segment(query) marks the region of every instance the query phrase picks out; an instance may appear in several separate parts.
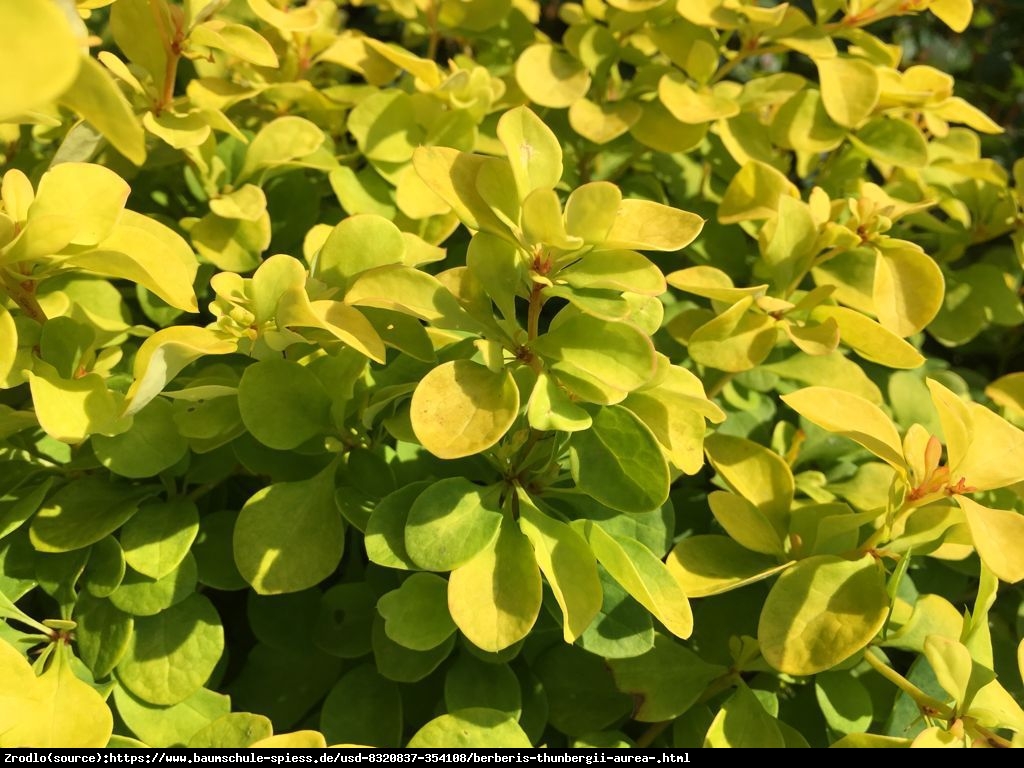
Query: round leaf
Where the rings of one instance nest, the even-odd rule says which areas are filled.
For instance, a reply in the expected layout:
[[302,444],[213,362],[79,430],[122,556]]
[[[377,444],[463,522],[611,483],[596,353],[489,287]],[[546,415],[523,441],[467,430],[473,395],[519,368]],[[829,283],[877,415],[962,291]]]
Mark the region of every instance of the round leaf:
[[246,368],[239,383],[238,395],[240,413],[247,429],[263,444],[278,450],[289,450],[332,428],[330,397],[318,378],[306,367],[293,362],[279,359],[259,362]]
[[470,748],[511,748],[528,749],[533,746],[514,718],[506,713],[486,708],[466,708],[435,718],[420,729],[408,743],[407,748],[426,748],[430,749],[451,748],[465,749]]
[[591,78],[586,68],[568,54],[549,44],[540,43],[529,47],[519,57],[515,66],[515,75],[518,85],[532,102],[545,107],[563,108],[568,107],[585,96],[590,86]]

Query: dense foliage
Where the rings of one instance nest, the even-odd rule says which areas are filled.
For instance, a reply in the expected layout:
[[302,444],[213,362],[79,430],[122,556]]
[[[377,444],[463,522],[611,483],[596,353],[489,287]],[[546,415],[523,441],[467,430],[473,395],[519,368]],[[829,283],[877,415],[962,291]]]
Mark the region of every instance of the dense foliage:
[[[1024,520],[1024,363],[1021,356],[1024,172],[993,118],[963,98],[951,75],[919,58],[939,25],[961,33],[972,22],[972,0],[824,0],[786,5],[735,0],[359,0],[0,0],[0,746],[147,746],[1010,746],[1022,732]],[[1005,3],[979,14],[980,31],[997,24]]]

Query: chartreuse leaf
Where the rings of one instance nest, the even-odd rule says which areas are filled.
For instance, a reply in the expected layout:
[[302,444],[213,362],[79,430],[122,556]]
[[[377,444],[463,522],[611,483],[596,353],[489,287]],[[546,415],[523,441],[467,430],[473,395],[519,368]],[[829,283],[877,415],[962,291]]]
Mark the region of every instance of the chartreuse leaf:
[[113,697],[120,718],[131,731],[148,745],[161,746],[178,746],[186,743],[192,735],[229,712],[231,705],[230,698],[202,687],[183,701],[175,705],[161,706],[150,704],[135,697],[122,686],[116,686],[114,690]]
[[238,385],[238,405],[243,422],[256,439],[268,447],[280,450],[291,450],[310,439],[331,430],[331,399],[322,383],[307,367],[282,359],[272,359],[254,363],[246,368]]
[[604,243],[615,219],[622,201],[622,194],[618,187],[609,182],[589,182],[574,189],[567,198],[564,211],[566,230],[570,236],[578,237],[588,244]]
[[1014,511],[988,508],[964,496],[957,494],[954,498],[965,514],[975,548],[979,556],[988,568],[1003,581],[1015,584],[1024,578],[1024,516]]
[[571,266],[559,272],[558,279],[575,288],[626,291],[651,296],[659,296],[666,291],[666,281],[660,270],[649,259],[634,251],[624,250],[602,251],[590,253]]
[[429,486],[429,481],[422,481],[406,485],[382,498],[373,509],[365,530],[365,545],[368,558],[373,562],[387,567],[406,570],[416,570],[417,566],[407,552],[405,542],[405,530],[410,510],[417,498]]
[[449,571],[464,565],[492,545],[498,535],[503,515],[498,509],[498,487],[486,489],[458,476],[436,482],[420,493],[410,507],[404,529],[405,552],[416,565],[427,570]]
[[765,600],[758,627],[758,638],[762,654],[768,663],[780,671],[793,675],[809,675],[833,667],[864,648],[882,627],[889,608],[884,571],[871,555],[866,555],[858,560],[848,560],[832,555],[819,555],[801,561],[782,573]]
[[774,217],[779,206],[779,197],[788,196],[799,199],[799,190],[780,171],[762,162],[750,160],[732,178],[719,205],[718,218],[721,223],[726,224],[749,220],[766,219]]
[[504,113],[498,122],[497,135],[506,151],[518,192],[519,200],[523,201],[535,189],[553,189],[560,180],[562,173],[562,155],[561,146],[555,134],[528,107],[518,107]]
[[669,479],[668,467],[654,436],[634,415],[624,408],[613,406],[600,409],[594,417],[591,428],[574,434],[570,449],[571,471],[578,488],[607,506],[623,512],[646,512],[660,507],[668,497]]
[[786,404],[806,419],[828,431],[841,435],[858,443],[900,472],[905,471],[901,439],[892,421],[875,405],[860,397],[841,390],[824,387],[809,387],[781,397]]
[[271,720],[261,715],[239,712],[224,714],[197,731],[188,739],[187,746],[194,748],[243,748],[263,739],[270,737],[273,733]]
[[928,153],[926,140],[918,128],[908,121],[901,118],[888,116],[880,116],[871,120],[854,134],[850,134],[850,141],[875,161],[900,167],[921,168],[928,163]]
[[932,636],[925,639],[923,651],[939,683],[953,701],[962,707],[966,707],[968,703],[968,695],[974,664],[969,649],[957,640],[938,636]]
[[87,475],[63,486],[45,502],[32,520],[29,531],[33,546],[40,552],[65,552],[83,548],[100,540],[117,529],[137,512],[140,500],[155,494],[155,489],[114,483],[99,475]]
[[829,116],[839,125],[850,128],[858,126],[871,114],[879,100],[880,90],[879,77],[873,65],[864,59],[849,57],[818,58],[815,62],[818,69],[822,101]]
[[330,744],[356,743],[372,746],[398,748],[402,738],[403,707],[400,687],[396,683],[381,676],[372,664],[363,664],[346,673],[334,686],[324,701],[320,714],[319,727]]
[[531,427],[542,431],[555,430],[574,432],[590,428],[592,421],[588,412],[574,403],[568,393],[550,376],[542,371],[537,377],[527,407],[527,417]]
[[278,59],[270,43],[256,31],[244,25],[218,22],[205,22],[193,27],[189,35],[189,43],[226,51],[234,56],[262,67],[278,67]]
[[0,70],[11,73],[18,72],[18,77],[6,77],[0,88],[0,121],[41,107],[60,96],[73,82],[83,58],[75,32],[61,8],[46,0],[27,0],[23,3],[7,4],[0,10],[0,27],[5,30],[5,44],[0,57]]
[[419,382],[413,394],[410,414],[415,435],[426,449],[440,458],[453,459],[480,453],[498,442],[511,426],[519,411],[519,393],[511,374],[504,369],[497,373],[484,366],[468,360],[455,360],[436,367]]
[[666,562],[667,568],[688,596],[695,598],[708,596],[732,590],[770,577],[788,568],[792,563],[777,564],[776,559],[750,551],[732,539],[725,536],[713,535],[699,535],[685,538],[674,547]]
[[415,573],[405,580],[399,588],[384,595],[378,600],[377,609],[385,621],[385,632],[391,640],[413,650],[426,651],[436,647],[442,643],[457,630],[448,612],[447,599],[447,580],[430,573]]
[[142,165],[146,158],[145,132],[131,105],[108,70],[92,57],[84,56],[73,83],[60,95],[59,102],[77,113],[114,146],[121,153],[136,165]]
[[407,744],[407,748],[531,748],[532,744],[515,719],[507,713],[487,708],[474,707],[454,711],[431,720],[418,731]]
[[724,371],[739,372],[751,369],[763,362],[774,347],[777,337],[775,322],[770,316],[749,312],[755,300],[750,295],[737,302],[731,307],[695,330],[688,339],[689,354],[701,364]]
[[[954,487],[962,478],[967,486],[978,491],[984,491],[1011,485],[1024,479],[1024,433],[987,408],[977,403],[966,403],[936,380],[928,379],[927,384],[940,419],[947,448],[950,482]],[[993,456],[1001,457],[998,461],[992,461]]]
[[129,428],[130,420],[121,416],[121,395],[108,389],[102,376],[95,373],[87,374],[79,378],[67,379],[60,377],[56,370],[41,361],[36,361],[34,372],[28,374],[28,378],[36,415],[40,425],[47,434],[59,441],[72,444],[82,443],[91,434],[116,434]]
[[0,640],[0,722],[0,746],[9,747],[61,748],[74,747],[96,748],[105,746],[113,730],[112,715],[99,693],[91,686],[77,677],[72,668],[73,657],[67,644],[58,644],[55,656],[42,674],[36,677],[27,661],[6,641]]
[[178,498],[167,501],[144,505],[121,529],[120,540],[126,562],[135,570],[153,579],[160,579],[178,567],[189,551],[199,531],[199,515],[195,503],[185,498]]
[[752,691],[741,682],[735,693],[724,703],[708,729],[703,746],[715,748],[783,748],[786,743],[778,721],[767,712]]
[[224,649],[224,634],[218,612],[205,596],[194,594],[183,601],[153,616],[140,617],[135,620],[135,631],[126,653],[116,668],[117,678],[133,695],[146,702],[158,705],[178,704],[196,693],[209,678]]
[[964,624],[964,617],[949,601],[937,595],[920,595],[913,606],[913,611],[908,619],[895,631],[889,630],[886,634],[883,645],[918,652],[922,652],[924,642],[927,637],[934,635],[956,639],[960,638]]
[[616,249],[666,251],[680,250],[690,244],[702,231],[704,220],[698,215],[648,200],[634,199],[625,199],[621,202],[601,250]]
[[389,680],[408,683],[420,681],[436,669],[450,654],[455,644],[456,634],[440,645],[427,651],[416,651],[404,647],[388,638],[384,629],[385,621],[377,614],[372,627],[372,647],[374,662],[379,673]]
[[768,519],[780,535],[788,529],[788,518],[794,495],[794,479],[789,466],[784,459],[773,451],[749,440],[722,434],[715,434],[705,439],[705,450],[712,465],[718,473],[735,492],[754,504]]
[[541,577],[530,542],[508,518],[503,518],[500,532],[493,544],[482,551],[466,564],[453,570],[449,580],[448,603],[452,617],[462,633],[481,650],[496,652],[511,646],[529,634],[540,611],[542,595]]
[[815,677],[815,696],[829,726],[839,733],[846,734],[865,731],[872,722],[874,709],[869,691],[859,679],[845,672],[827,672],[819,674]]
[[875,311],[882,325],[897,335],[904,337],[917,333],[928,325],[942,306],[944,294],[944,280],[941,269],[935,261],[916,246],[893,245],[878,248],[872,292]]
[[547,43],[539,43],[529,47],[520,54],[515,66],[515,76],[517,84],[532,102],[544,107],[565,108],[586,95],[592,79],[586,68],[567,53]]
[[18,338],[16,325],[9,311],[4,307],[0,305],[0,381],[6,380],[13,370],[16,363],[18,351]]
[[672,634],[682,638],[689,637],[693,629],[693,618],[686,595],[663,563],[647,548],[636,540],[623,537],[614,538],[603,530],[599,524],[588,521],[578,521],[572,524],[584,534],[599,562],[620,585],[635,599],[651,612]]
[[184,558],[180,565],[165,576],[159,579],[152,579],[131,569],[126,569],[124,576],[117,588],[111,593],[109,599],[114,606],[121,610],[136,616],[152,616],[180,602],[194,592],[197,584],[197,568],[194,558],[189,555]]
[[159,330],[144,342],[136,354],[133,369],[134,380],[127,394],[127,414],[136,413],[155,398],[174,377],[188,365],[203,356],[228,354],[236,350],[238,342],[225,340],[209,329],[192,326],[175,326]]
[[335,500],[336,462],[331,462],[326,468],[308,480],[276,483],[261,489],[248,499],[238,516],[233,537],[234,558],[240,572],[259,594],[278,594],[298,591],[317,584],[332,573],[340,562],[344,545],[345,525]]
[[285,327],[322,329],[360,353],[377,362],[384,362],[386,355],[384,343],[369,320],[358,310],[339,301],[325,300],[311,301],[304,289],[293,288],[282,293],[277,308],[276,317],[279,325]]
[[619,689],[634,696],[637,704],[632,718],[642,722],[658,722],[674,719],[694,705],[711,682],[726,672],[725,668],[705,662],[696,654],[664,635],[657,634],[653,648],[642,656],[626,659],[613,659],[608,662]]
[[244,163],[238,174],[238,181],[247,180],[259,171],[270,167],[283,165],[291,161],[308,156],[318,149],[324,141],[324,134],[315,124],[303,118],[295,116],[283,116],[265,124],[253,139],[247,150]]
[[347,290],[354,276],[369,269],[390,264],[401,264],[406,250],[405,242],[399,229],[390,221],[380,216],[364,214],[346,218],[334,227],[315,259],[314,276],[332,286]]
[[96,434],[91,441],[97,457],[104,466],[123,477],[132,478],[152,477],[178,463],[188,452],[188,441],[181,433],[174,419],[174,409],[171,403],[164,399],[155,399],[132,417],[130,429],[110,437]]
[[563,637],[567,643],[573,643],[589,627],[600,611],[604,599],[595,556],[584,538],[572,527],[543,514],[521,490],[518,495],[520,529],[531,542],[537,562],[549,585],[563,614]]
[[482,167],[494,159],[442,147],[418,147],[413,154],[413,164],[416,172],[427,186],[450,206],[455,214],[466,226],[478,231],[482,230],[508,237],[508,228],[495,214],[477,189],[477,179]]
[[783,552],[783,543],[778,530],[770,519],[748,500],[735,494],[714,490],[708,497],[709,505],[716,520],[731,537],[747,549],[763,554],[781,556]]
[[537,338],[532,344],[534,350],[550,362],[556,379],[568,389],[587,401],[607,404],[621,401],[627,393],[639,388],[652,377],[655,367],[654,348],[648,336],[637,328],[626,323],[610,322],[582,314],[568,318]]

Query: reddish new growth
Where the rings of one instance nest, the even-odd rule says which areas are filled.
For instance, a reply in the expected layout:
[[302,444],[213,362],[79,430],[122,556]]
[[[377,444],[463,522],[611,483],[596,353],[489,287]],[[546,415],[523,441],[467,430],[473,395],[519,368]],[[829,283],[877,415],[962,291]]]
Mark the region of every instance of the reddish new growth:
[[955,484],[950,483],[949,466],[941,464],[942,444],[933,434],[929,439],[925,449],[925,475],[919,484],[910,491],[909,501],[917,501],[923,498],[944,491],[947,495],[951,495],[974,492],[977,488],[967,485],[965,477],[960,477]]

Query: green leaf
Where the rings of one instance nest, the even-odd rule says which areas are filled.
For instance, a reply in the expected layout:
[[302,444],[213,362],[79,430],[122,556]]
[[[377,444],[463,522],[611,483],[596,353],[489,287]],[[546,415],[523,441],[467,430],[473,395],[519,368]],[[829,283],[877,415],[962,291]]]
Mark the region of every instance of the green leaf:
[[870,725],[874,716],[873,702],[866,686],[847,672],[825,672],[817,675],[815,679],[815,695],[826,721],[831,728],[839,733],[846,734],[864,732]]
[[233,537],[234,558],[240,572],[259,594],[277,594],[299,591],[318,583],[333,573],[341,559],[344,546],[345,525],[335,501],[335,485],[336,463],[332,463],[309,480],[275,483],[258,491],[246,501],[238,517]]
[[321,381],[306,367],[287,360],[273,359],[252,364],[246,368],[238,385],[239,410],[246,427],[261,443],[277,450],[290,450],[331,429],[331,400]]
[[415,573],[405,580],[399,588],[382,596],[377,603],[377,610],[385,621],[385,632],[391,640],[412,650],[427,651],[440,645],[454,633],[456,628],[448,612],[447,593],[448,584],[445,579],[430,573]]
[[646,512],[660,507],[668,497],[669,479],[668,467],[653,435],[632,413],[621,407],[613,406],[600,409],[594,418],[591,429],[574,434],[570,448],[571,471],[578,488],[607,506],[623,512]]
[[510,428],[519,411],[519,393],[511,374],[506,370],[496,373],[481,365],[467,360],[455,360],[436,367],[419,382],[413,395],[410,415],[416,436],[426,449],[440,458],[453,459],[480,453],[497,443]]
[[631,658],[642,654],[653,648],[655,636],[651,614],[628,594],[605,570],[599,566],[599,575],[603,592],[603,601],[599,614],[579,639],[578,645],[592,654],[605,658]]
[[194,558],[187,556],[178,567],[160,579],[152,579],[127,568],[123,580],[110,595],[110,602],[119,609],[136,616],[153,616],[181,602],[195,591],[197,582],[197,568]]
[[520,54],[515,65],[515,78],[518,85],[532,102],[544,107],[566,108],[587,94],[592,79],[586,68],[568,54],[549,44],[539,43],[529,47]]
[[848,57],[819,58],[815,62],[818,69],[822,101],[829,116],[839,125],[850,128],[857,127],[870,115],[879,101],[880,89],[880,80],[874,66],[865,59]]
[[928,149],[926,141],[920,130],[908,121],[897,117],[881,116],[871,120],[850,137],[851,143],[863,151],[874,161],[899,167],[922,168],[928,163]]
[[631,697],[617,689],[609,668],[602,659],[577,647],[556,643],[541,654],[532,665],[548,699],[550,725],[559,731],[572,736],[580,736],[602,730],[630,713],[633,703]]
[[404,548],[409,558],[421,568],[438,571],[449,571],[464,565],[493,544],[501,527],[502,515],[497,506],[497,493],[495,488],[485,489],[461,477],[453,477],[436,482],[418,494],[410,507],[404,529]]
[[684,639],[693,632],[693,618],[689,603],[684,592],[663,563],[647,548],[635,540],[623,537],[613,538],[596,523],[580,521],[574,524],[581,529],[600,563],[629,594],[646,608],[673,634]]
[[542,591],[541,577],[530,541],[507,518],[503,518],[500,532],[494,543],[468,562],[452,571],[449,582],[448,602],[452,617],[463,634],[478,648],[492,652],[503,650],[527,636],[535,623],[541,607]]
[[522,693],[519,679],[507,664],[490,663],[468,653],[462,653],[448,670],[444,682],[444,704],[450,712],[473,707],[484,707],[503,712],[515,718],[520,718],[522,711]]
[[129,429],[112,437],[97,435],[91,441],[97,457],[104,466],[121,476],[129,478],[145,478],[154,476],[178,463],[188,453],[188,441],[180,432],[173,416],[174,408],[168,400],[155,399],[134,415]]
[[518,193],[519,200],[523,201],[532,192],[539,189],[553,189],[562,177],[562,155],[561,146],[555,134],[527,107],[518,107],[504,113],[498,122],[497,135],[507,154]]
[[78,652],[96,679],[107,677],[118,663],[127,650],[134,628],[134,618],[118,609],[108,600],[91,597],[86,593],[79,595],[73,616],[77,625],[75,630]]
[[542,372],[537,377],[527,407],[527,417],[531,427],[540,431],[558,430],[568,432],[573,432],[589,429],[592,424],[591,418],[587,411],[574,403],[568,393],[551,377]]
[[728,537],[717,535],[698,535],[685,538],[679,542],[669,555],[666,564],[669,571],[687,595],[693,598],[706,597],[739,588],[770,577],[788,568],[793,563],[777,564],[776,559],[752,552]]
[[372,633],[372,650],[377,671],[386,678],[395,682],[410,683],[420,681],[432,673],[450,654],[455,644],[455,635],[450,636],[448,640],[436,647],[427,651],[414,651],[398,644],[388,638],[384,628],[384,619],[378,615],[373,624]]
[[154,616],[136,618],[135,631],[126,654],[116,668],[117,677],[133,695],[151,704],[168,705],[183,702],[198,691],[209,678],[224,649],[224,634],[218,612],[205,596],[195,594]]
[[883,400],[881,392],[876,384],[868,377],[860,366],[839,352],[833,352],[827,355],[814,356],[799,352],[777,363],[762,364],[761,369],[806,385],[818,385],[845,391],[858,396],[876,405],[882,404]]
[[758,638],[763,657],[775,668],[790,675],[808,675],[828,669],[844,661],[865,647],[881,628],[889,609],[889,599],[886,592],[884,572],[872,556],[866,555],[858,560],[847,560],[831,555],[819,555],[801,561],[784,572],[772,588],[764,605],[758,627]]
[[120,540],[126,562],[135,570],[154,579],[160,579],[178,567],[189,551],[199,531],[199,514],[194,503],[183,497],[165,502],[145,505],[121,529]]
[[83,60],[76,33],[62,9],[46,0],[27,0],[15,5],[6,5],[0,12],[0,28],[4,29],[5,43],[0,59],[0,70],[11,73],[17,72],[19,76],[5,78],[0,90],[0,121],[44,106],[61,95],[73,82]]
[[735,693],[724,703],[712,722],[705,737],[703,746],[715,748],[784,748],[785,741],[778,721],[767,712],[752,691],[741,682]]
[[632,718],[642,722],[658,722],[675,719],[695,704],[711,682],[726,672],[726,668],[706,663],[696,654],[660,633],[656,636],[654,648],[640,656],[628,659],[613,659],[608,662],[619,689],[633,696],[636,704]]
[[98,475],[88,475],[64,485],[44,503],[32,521],[29,531],[32,544],[40,552],[65,552],[80,549],[98,541],[116,530],[137,512],[140,500],[155,494],[155,488],[135,487],[114,483]]
[[475,707],[455,711],[435,718],[419,729],[406,746],[410,748],[436,749],[441,748],[531,748],[532,744],[513,717],[497,710]]
[[406,549],[405,540],[405,531],[410,510],[418,497],[429,486],[429,480],[409,484],[383,497],[375,506],[366,527],[364,540],[368,558],[373,562],[386,567],[407,570],[415,570],[418,566],[410,557]]
[[120,717],[132,732],[147,744],[164,747],[184,745],[195,734],[229,713],[232,704],[228,697],[202,687],[183,701],[169,706],[159,706],[148,703],[134,696],[121,685],[114,688],[113,698]]
[[900,472],[905,471],[902,442],[894,424],[877,406],[862,398],[844,391],[825,387],[809,387],[781,397],[787,405],[809,421],[827,430],[855,441]]
[[529,500],[524,492],[518,492],[519,528],[531,542],[537,562],[549,585],[563,614],[563,637],[567,643],[573,643],[589,627],[600,611],[604,599],[595,556],[586,541],[575,529],[546,515]]
[[324,701],[319,718],[319,727],[330,744],[343,744],[350,743],[381,747],[396,748],[401,746],[403,714],[401,688],[395,683],[381,676],[372,664],[363,664],[346,673],[334,686]]

